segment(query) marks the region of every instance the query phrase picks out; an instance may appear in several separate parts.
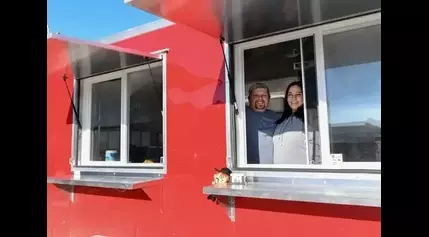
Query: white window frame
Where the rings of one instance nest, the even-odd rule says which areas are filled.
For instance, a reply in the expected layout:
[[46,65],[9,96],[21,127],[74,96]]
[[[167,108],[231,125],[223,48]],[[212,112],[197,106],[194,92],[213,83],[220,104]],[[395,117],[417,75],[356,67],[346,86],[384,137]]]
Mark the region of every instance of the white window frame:
[[[381,12],[369,15],[363,16],[296,31],[259,39],[234,45],[234,66],[235,92],[239,114],[235,116],[228,107],[227,110],[227,125],[231,124],[230,119],[235,119],[235,142],[236,146],[235,155],[235,159],[228,158],[228,160],[232,160],[235,164],[229,164],[229,166],[234,166],[239,169],[246,169],[250,168],[257,169],[279,169],[332,170],[374,170],[376,171],[381,170],[381,162],[344,162],[340,164],[332,164],[330,149],[330,141],[327,96],[326,92],[325,69],[323,43],[323,36],[335,33],[343,32],[375,25],[381,25]],[[322,164],[312,165],[262,164],[247,164],[246,135],[245,101],[244,70],[244,51],[250,49],[302,38],[313,35],[315,44],[315,52],[317,83],[318,103],[318,113]],[[228,134],[234,130],[228,125]],[[228,157],[233,153],[228,150]],[[231,144],[226,147],[231,150]]]
[[[80,99],[82,126],[79,142],[79,148],[77,162],[77,166],[73,166],[72,171],[79,171],[112,172],[119,172],[158,173],[165,174],[167,167],[167,151],[166,98],[167,56],[167,52],[162,53],[162,61],[152,63],[129,68],[80,80],[81,88]],[[161,67],[162,73],[162,121],[163,131],[162,133],[163,149],[162,163],[128,163],[129,139],[129,114],[128,75],[131,73],[146,70],[152,70]],[[115,79],[121,79],[121,114],[120,137],[120,146],[121,154],[120,161],[91,161],[91,131],[90,127],[91,117],[92,85],[96,83],[113,80]]]

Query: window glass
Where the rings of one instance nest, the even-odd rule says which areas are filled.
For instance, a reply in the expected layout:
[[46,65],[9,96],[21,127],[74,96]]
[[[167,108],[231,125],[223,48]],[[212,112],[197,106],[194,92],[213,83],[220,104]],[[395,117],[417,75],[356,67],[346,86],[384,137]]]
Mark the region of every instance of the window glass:
[[92,146],[92,156],[90,157],[91,161],[120,161],[120,131],[121,109],[121,78],[118,79],[92,84],[91,116]]
[[381,161],[381,25],[372,26],[324,36],[325,69],[326,85],[328,101],[328,106],[331,150],[331,154],[340,154],[344,162],[372,162]]
[[162,136],[163,130],[162,107],[162,72],[161,67],[157,67],[148,69],[131,73],[128,74],[129,108],[129,163],[140,163],[144,162],[155,163],[160,163],[163,151]]

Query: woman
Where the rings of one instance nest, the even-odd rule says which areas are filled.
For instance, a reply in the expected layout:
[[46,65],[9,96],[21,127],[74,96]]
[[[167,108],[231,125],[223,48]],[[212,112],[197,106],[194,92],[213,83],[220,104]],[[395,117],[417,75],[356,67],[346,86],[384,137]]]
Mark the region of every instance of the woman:
[[[274,164],[307,164],[307,150],[305,139],[306,139],[305,132],[305,125],[303,99],[302,83],[297,81],[291,83],[286,89],[283,114],[276,122],[276,127],[273,138],[274,152],[273,156]],[[312,133],[309,133],[309,146],[313,146]],[[309,158],[313,155],[312,149],[308,149],[310,151]],[[308,132],[313,129],[308,128]]]

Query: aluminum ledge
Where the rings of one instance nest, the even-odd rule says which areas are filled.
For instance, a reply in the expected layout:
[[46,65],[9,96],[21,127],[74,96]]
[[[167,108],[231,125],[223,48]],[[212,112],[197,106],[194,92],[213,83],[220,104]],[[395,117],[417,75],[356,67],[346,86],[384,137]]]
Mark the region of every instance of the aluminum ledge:
[[138,189],[142,188],[150,182],[162,179],[162,177],[135,177],[104,175],[87,175],[79,177],[70,176],[62,177],[47,177],[47,183],[62,185],[80,186],[95,187],[107,188],[116,189],[131,190]]
[[302,185],[266,183],[261,183],[255,182],[242,185],[236,185],[232,184],[225,186],[217,186],[215,185],[203,187],[203,194],[236,197],[241,197],[267,199],[291,201],[314,202],[319,203],[336,204],[362,206],[379,207],[381,206],[381,189],[378,187],[344,187],[332,185],[327,186],[319,185]]

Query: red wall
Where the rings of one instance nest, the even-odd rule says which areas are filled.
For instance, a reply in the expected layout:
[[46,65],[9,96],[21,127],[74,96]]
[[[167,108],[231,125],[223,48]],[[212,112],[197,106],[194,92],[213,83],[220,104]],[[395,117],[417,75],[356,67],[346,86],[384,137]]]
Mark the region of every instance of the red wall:
[[[72,110],[71,105],[63,79],[65,72],[69,78],[73,78],[65,43],[58,41],[50,41],[48,45],[47,58],[48,58],[47,65],[47,151],[47,176],[70,174],[70,167],[68,163],[71,153],[71,138]],[[48,236],[68,236],[70,225],[70,220],[69,216],[70,208],[69,195],[65,192],[52,185],[48,185],[47,205],[48,221]],[[71,91],[73,87],[73,80],[66,80]]]
[[[342,237],[364,236],[369,237],[380,235],[380,208],[372,208],[240,198],[236,200],[236,222],[230,222],[227,215],[227,209],[208,200],[202,192],[202,187],[211,183],[213,168],[225,166],[226,149],[225,138],[225,115],[222,53],[218,40],[210,36],[182,25],[175,25],[120,42],[119,46],[139,49],[143,51],[154,51],[169,47],[167,71],[167,102],[168,114],[167,123],[168,139],[167,143],[168,173],[165,179],[143,190],[124,192],[104,189],[75,187],[75,203],[70,203],[68,194],[52,185],[48,185],[48,236],[61,236],[86,237],[97,234],[111,237],[146,236],[150,237],[167,236],[185,237],[216,236],[230,237],[245,236],[286,236],[313,237],[317,236]],[[70,156],[71,128],[68,120],[72,114],[70,104],[63,81],[59,79],[61,72],[48,74],[48,175],[69,173],[68,160]]]

